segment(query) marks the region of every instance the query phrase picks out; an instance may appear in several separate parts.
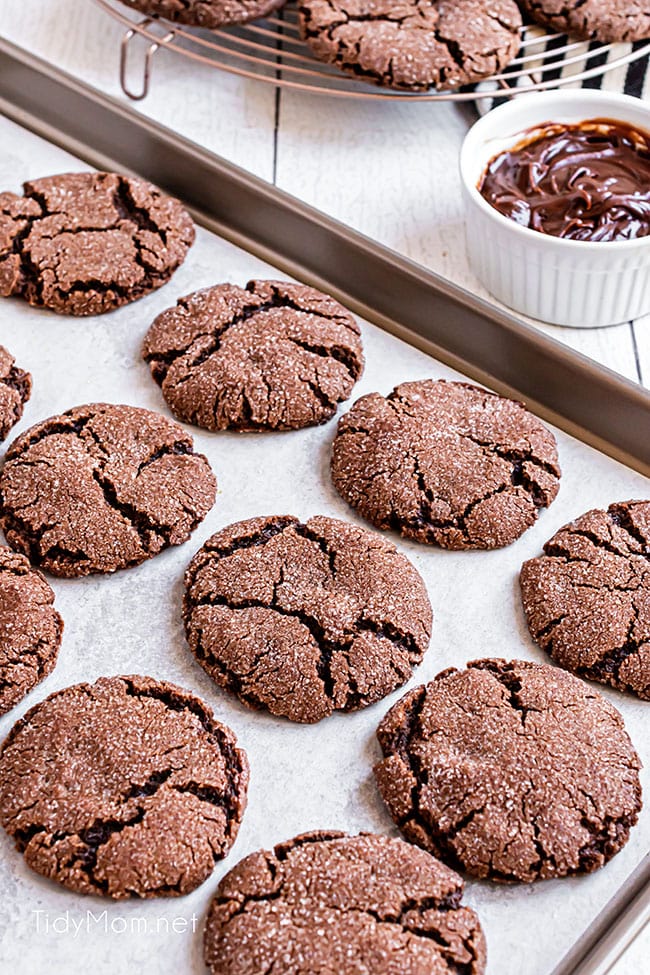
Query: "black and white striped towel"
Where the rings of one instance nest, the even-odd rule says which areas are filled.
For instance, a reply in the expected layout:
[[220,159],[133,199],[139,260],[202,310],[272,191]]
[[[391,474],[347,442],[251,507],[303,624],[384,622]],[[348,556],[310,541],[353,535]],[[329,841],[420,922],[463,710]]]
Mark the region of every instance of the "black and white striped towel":
[[[552,35],[545,44],[543,39],[547,32],[537,27],[529,27],[526,32],[525,56],[539,55],[539,61],[526,61],[526,70],[532,73],[512,78],[512,87],[526,88],[536,81],[542,79],[546,82],[563,80],[602,68],[607,64],[621,62],[604,73],[599,73],[561,86],[567,88],[583,87],[608,91],[624,92],[637,97],[650,99],[650,73],[648,52],[633,60],[624,60],[634,53],[650,46],[647,40],[634,43],[605,45],[599,42],[586,42],[578,43],[564,36]],[[475,89],[482,94],[476,104],[480,114],[485,114],[492,108],[507,100],[496,85],[486,82]],[[514,75],[523,69],[517,60],[503,72],[505,76]],[[562,58],[554,59],[553,52],[560,50],[571,43],[571,50]],[[531,42],[533,38],[539,38],[539,44]],[[539,73],[533,74],[536,67]]]

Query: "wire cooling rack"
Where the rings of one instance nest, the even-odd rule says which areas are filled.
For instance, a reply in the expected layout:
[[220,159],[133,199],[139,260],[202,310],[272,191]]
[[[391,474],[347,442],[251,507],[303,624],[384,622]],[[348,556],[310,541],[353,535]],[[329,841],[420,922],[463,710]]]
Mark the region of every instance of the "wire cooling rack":
[[[296,4],[291,1],[273,16],[248,24],[212,31],[187,27],[156,17],[146,17],[129,6],[128,0],[93,0],[125,28],[120,47],[120,83],[125,94],[134,101],[144,99],[150,90],[153,59],[160,51],[170,51],[185,59],[276,86],[342,97],[466,101],[477,99],[477,90],[409,92],[383,88],[355,78],[315,58],[300,37]],[[480,82],[480,95],[493,98],[559,87],[599,77],[650,54],[650,45],[608,44],[580,41],[531,26],[522,28],[520,52],[504,71]],[[139,38],[146,43],[138,46],[139,64],[136,68],[134,41]],[[132,80],[137,72],[141,73],[135,88]]]

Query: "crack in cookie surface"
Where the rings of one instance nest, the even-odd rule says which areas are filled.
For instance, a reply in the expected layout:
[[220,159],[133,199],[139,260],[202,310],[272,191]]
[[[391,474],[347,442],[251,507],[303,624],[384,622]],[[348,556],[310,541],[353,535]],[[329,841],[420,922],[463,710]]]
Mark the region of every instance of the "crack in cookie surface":
[[303,524],[291,516],[253,519],[230,526],[208,540],[189,566],[185,578],[184,619],[189,646],[205,670],[220,684],[247,704],[301,722],[317,722],[336,709],[353,710],[377,701],[406,681],[428,647],[433,619],[425,585],[412,564],[390,544],[358,526],[319,516]]
[[339,494],[377,528],[397,530],[411,539],[452,549],[497,548],[511,543],[535,522],[539,510],[551,504],[558,492],[560,474],[555,439],[549,430],[520,404],[466,383],[427,380],[400,384],[386,398],[375,392],[363,397],[340,419],[332,453],[332,477]]
[[286,0],[125,0],[129,5],[147,14],[154,14],[175,22],[209,29],[213,29],[232,24],[238,24],[265,17],[285,4]]
[[650,700],[650,501],[628,501],[610,505],[607,510],[593,509],[561,529],[544,545],[544,554],[523,564],[520,576],[521,593],[528,626],[533,638],[561,666],[581,676],[633,693],[646,700]]
[[63,628],[63,621],[54,607],[54,593],[40,572],[33,569],[26,557],[0,546],[0,715],[12,708],[53,670],[57,659]]
[[487,6],[479,0],[401,0],[397,3],[387,0],[302,0],[299,9],[299,20],[302,36],[318,57],[354,75],[388,87],[417,90],[458,88],[489,76],[506,66],[519,50],[520,13],[513,0],[497,0]]
[[10,193],[0,193],[0,296],[22,295],[30,304],[47,307],[62,314],[83,315],[100,314],[137,299],[165,283],[184,259],[194,239],[194,227],[191,219],[180,203],[143,180],[112,173],[75,173],[58,175],[24,183],[23,197]]
[[11,429],[22,417],[25,403],[29,400],[32,388],[32,377],[28,372],[16,367],[14,358],[5,347],[0,346],[0,441],[5,439]]
[[608,43],[639,41],[650,37],[650,10],[644,0],[519,0],[522,10],[539,23],[554,30],[569,33],[587,40],[597,40]]
[[243,975],[247,972],[271,972],[282,975],[308,970],[315,975],[336,971],[342,975],[372,970],[375,975],[432,975],[483,975],[486,959],[485,940],[476,914],[462,904],[463,884],[461,878],[425,852],[396,839],[369,834],[351,836],[338,832],[313,832],[278,845],[273,851],[259,851],[248,856],[224,877],[211,904],[204,937],[205,961],[213,975]]
[[178,424],[150,411],[123,405],[89,404],[48,419],[31,428],[9,447],[0,480],[0,518],[9,544],[54,575],[77,576],[95,572],[109,572],[136,565],[170,545],[184,543],[215,502],[216,480],[204,455],[193,453],[193,441]]
[[555,668],[526,662],[491,659],[471,662],[465,671],[447,670],[429,684],[410,692],[390,710],[378,728],[378,738],[385,758],[374,768],[378,784],[392,817],[407,838],[474,876],[502,882],[526,882],[592,871],[603,865],[624,846],[641,807],[640,761],[626,733],[620,713],[579,679]]
[[241,430],[292,429],[324,423],[334,415],[338,403],[348,398],[363,369],[364,361],[359,328],[354,318],[338,302],[314,289],[285,282],[250,281],[245,289],[227,283],[202,290],[178,300],[177,306],[160,313],[145,337],[142,353],[172,412],[181,420],[212,430],[231,428]]
[[16,724],[0,750],[0,818],[31,868],[75,891],[119,898],[185,894],[203,882],[234,843],[245,808],[249,765],[232,732],[215,720],[210,709],[195,697],[173,685],[138,676],[108,678],[63,689],[37,705]]

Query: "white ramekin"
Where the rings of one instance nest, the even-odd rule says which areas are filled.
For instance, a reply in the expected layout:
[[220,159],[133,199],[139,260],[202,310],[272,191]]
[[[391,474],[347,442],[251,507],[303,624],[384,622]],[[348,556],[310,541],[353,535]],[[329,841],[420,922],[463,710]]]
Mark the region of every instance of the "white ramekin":
[[516,144],[526,130],[547,122],[574,123],[593,118],[619,120],[650,132],[650,109],[641,101],[627,95],[590,90],[565,90],[519,96],[488,113],[469,130],[461,149],[460,168],[466,212],[467,249],[471,267],[484,286],[500,301],[527,316],[556,324],[577,327],[593,327],[625,322],[650,311],[650,237],[618,242],[584,242],[550,236],[519,225],[494,209],[479,193],[477,186],[488,162],[498,153]]

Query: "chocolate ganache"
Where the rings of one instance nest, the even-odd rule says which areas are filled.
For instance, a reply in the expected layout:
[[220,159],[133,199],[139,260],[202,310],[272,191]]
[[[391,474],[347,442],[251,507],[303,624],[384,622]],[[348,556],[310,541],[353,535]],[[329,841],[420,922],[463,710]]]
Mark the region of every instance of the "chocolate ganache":
[[531,130],[516,146],[495,156],[489,163],[478,186],[483,197],[502,214],[523,226],[550,235],[584,241],[621,241],[650,235],[650,136],[621,122],[594,118],[575,125],[549,123]]

